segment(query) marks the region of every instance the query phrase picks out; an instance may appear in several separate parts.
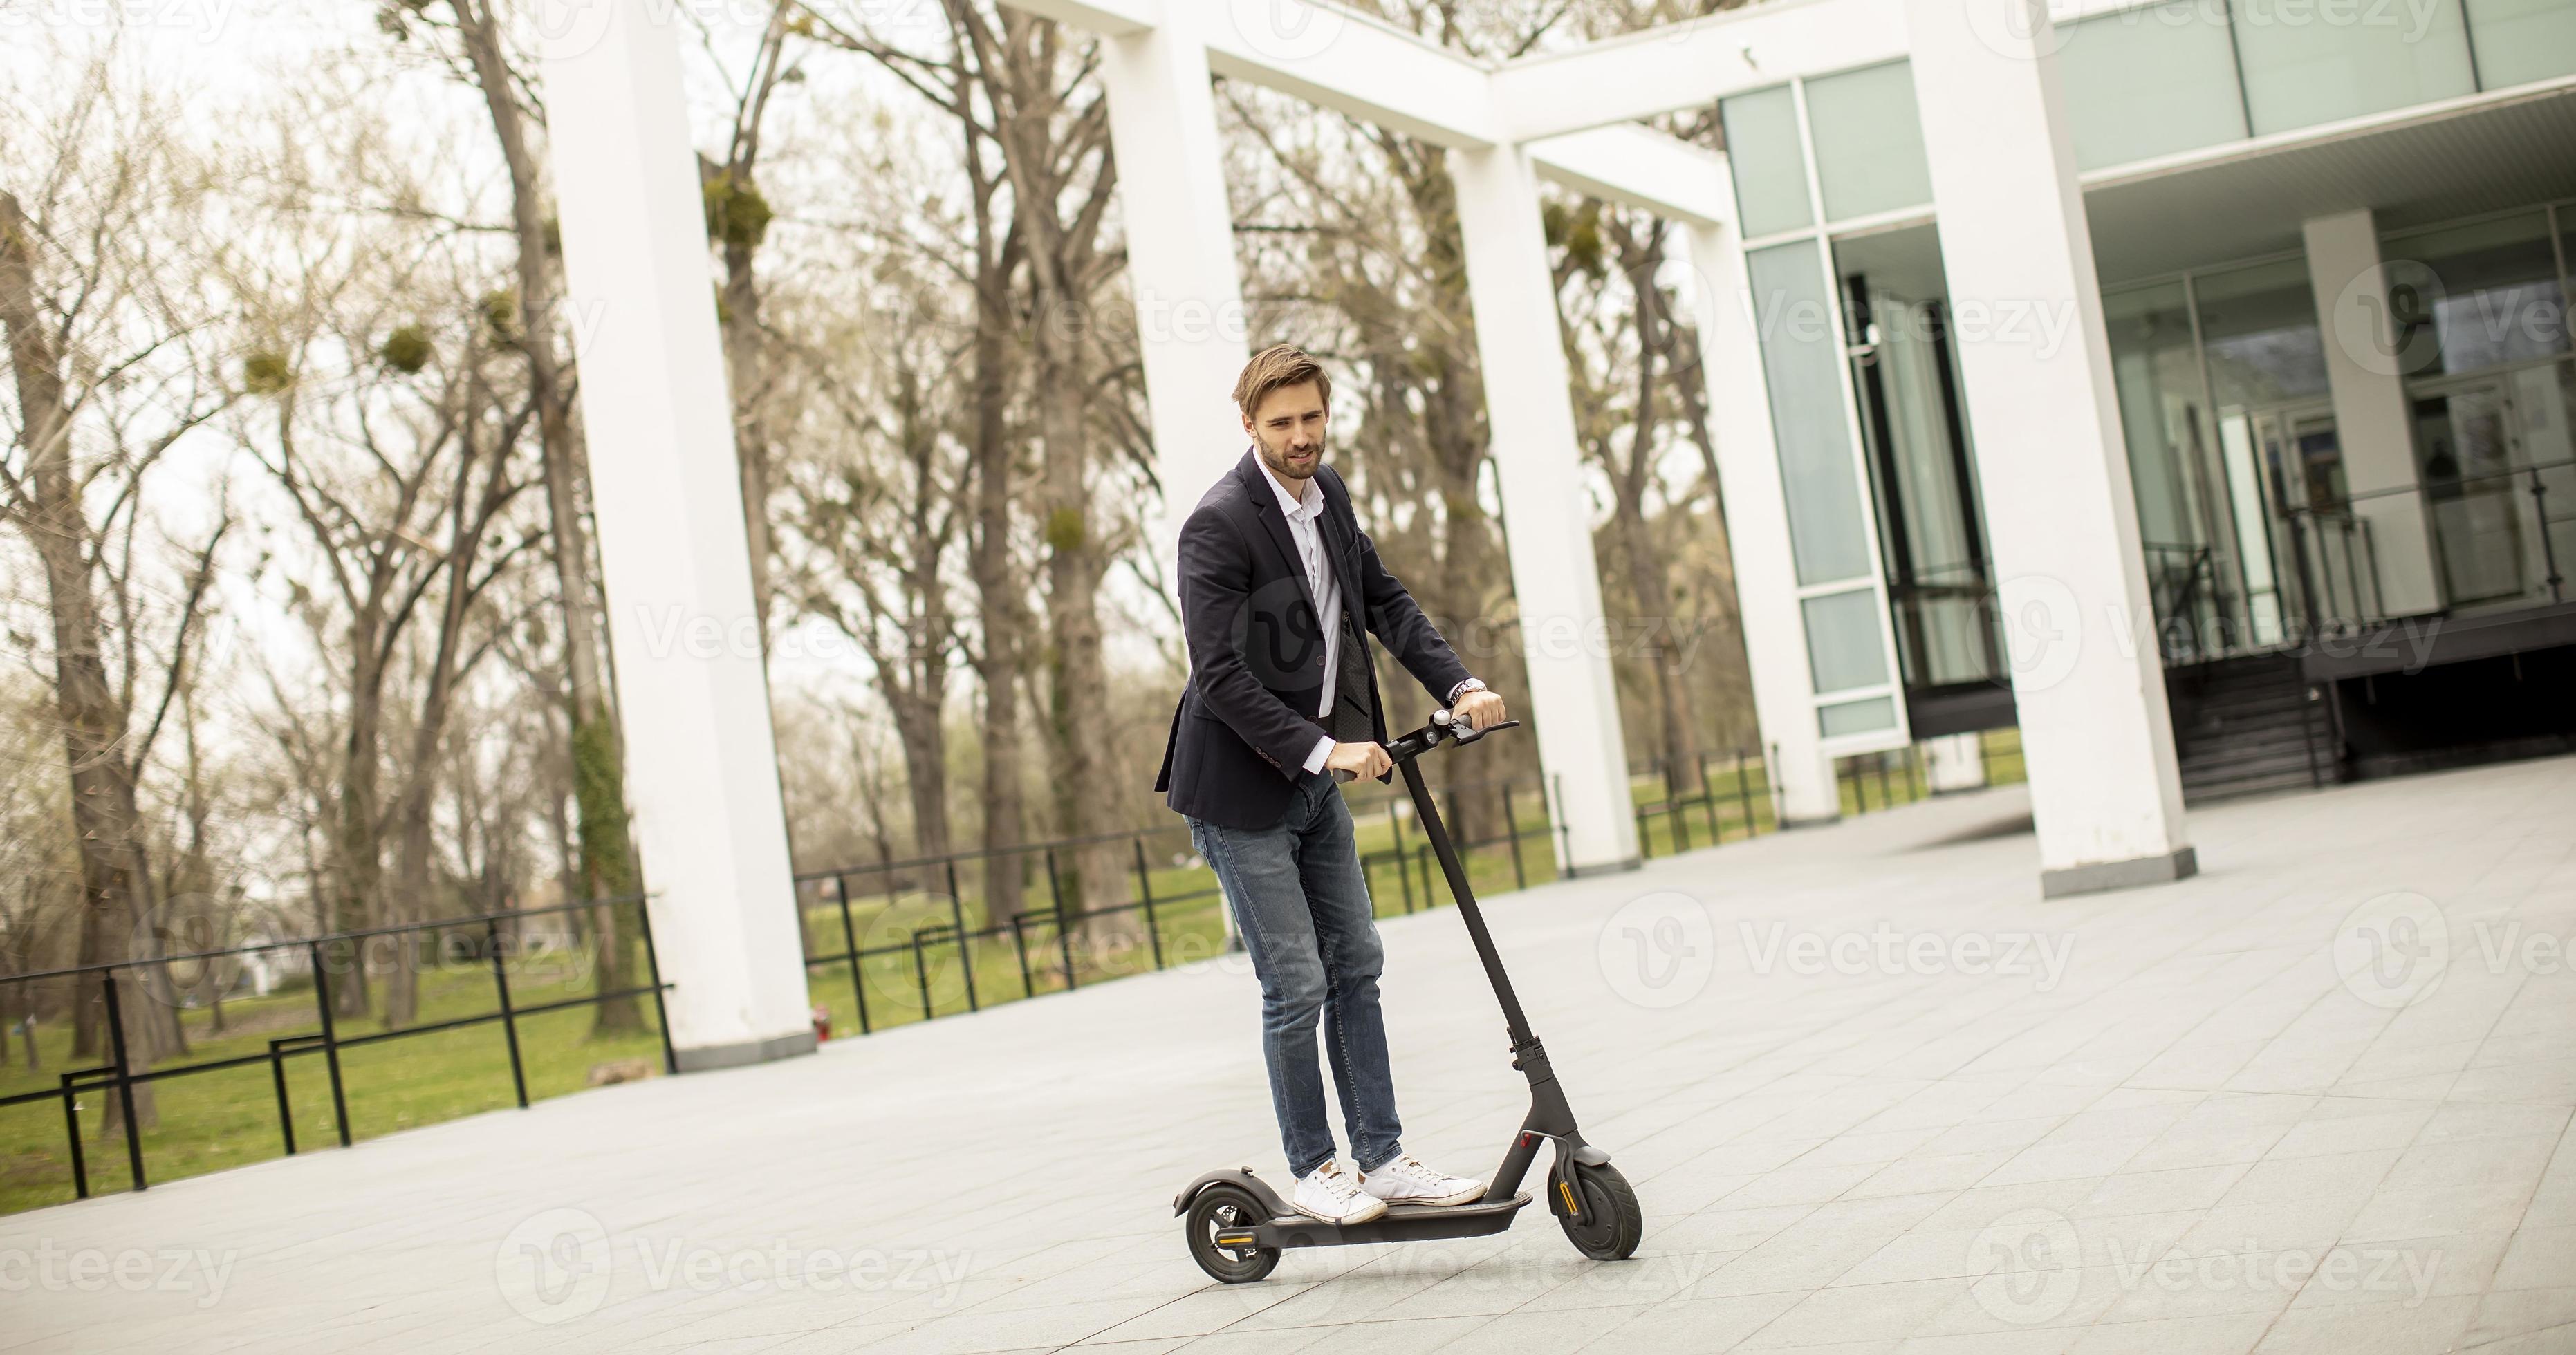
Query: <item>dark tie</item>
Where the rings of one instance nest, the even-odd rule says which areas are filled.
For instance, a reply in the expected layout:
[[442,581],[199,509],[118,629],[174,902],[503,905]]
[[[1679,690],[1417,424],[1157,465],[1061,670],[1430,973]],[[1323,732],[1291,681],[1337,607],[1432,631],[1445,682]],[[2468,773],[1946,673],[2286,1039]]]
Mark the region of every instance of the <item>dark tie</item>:
[[1326,730],[1337,743],[1369,742],[1376,740],[1366,640],[1354,622],[1349,597],[1345,597],[1340,612],[1341,634],[1337,657],[1335,701]]

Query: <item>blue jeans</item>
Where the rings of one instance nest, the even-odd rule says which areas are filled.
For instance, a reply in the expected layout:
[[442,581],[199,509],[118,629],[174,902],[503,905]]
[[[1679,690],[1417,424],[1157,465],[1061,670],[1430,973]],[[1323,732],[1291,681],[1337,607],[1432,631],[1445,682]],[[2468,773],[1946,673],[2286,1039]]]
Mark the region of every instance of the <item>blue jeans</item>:
[[1356,849],[1351,817],[1335,782],[1329,774],[1304,774],[1280,823],[1260,830],[1235,829],[1191,818],[1192,841],[1219,879],[1262,987],[1263,1049],[1286,1156],[1293,1174],[1302,1177],[1335,1155],[1317,1057],[1316,1029],[1319,1015],[1355,1163],[1362,1172],[1381,1167],[1401,1152],[1378,984],[1384,958]]

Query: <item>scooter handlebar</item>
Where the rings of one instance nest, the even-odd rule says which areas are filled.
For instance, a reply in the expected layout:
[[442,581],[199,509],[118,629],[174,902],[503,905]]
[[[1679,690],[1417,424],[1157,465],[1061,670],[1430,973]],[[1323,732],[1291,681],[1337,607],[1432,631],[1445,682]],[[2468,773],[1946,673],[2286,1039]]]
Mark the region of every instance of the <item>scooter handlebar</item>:
[[[1448,709],[1433,711],[1429,722],[1421,728],[1388,741],[1384,746],[1391,760],[1399,764],[1413,759],[1444,742],[1460,745],[1472,743],[1501,730],[1518,727],[1521,721],[1505,720],[1481,728],[1465,726],[1463,732]],[[1348,782],[1355,779],[1355,774],[1335,767],[1331,772],[1337,782]]]

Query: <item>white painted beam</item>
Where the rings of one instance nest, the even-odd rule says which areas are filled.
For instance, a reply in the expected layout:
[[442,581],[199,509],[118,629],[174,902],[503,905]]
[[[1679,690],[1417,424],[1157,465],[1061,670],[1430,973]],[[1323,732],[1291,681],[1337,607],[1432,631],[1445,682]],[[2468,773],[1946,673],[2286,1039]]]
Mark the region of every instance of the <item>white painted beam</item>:
[[2086,212],[2075,166],[2056,57],[2034,0],[1907,0],[1916,91],[1952,309],[2031,316],[2037,320],[1954,330],[2007,637],[2045,893],[2055,895],[2154,883],[2193,874],[2161,662]]
[[1630,123],[1576,132],[1531,143],[1526,148],[1540,176],[1585,195],[1650,212],[1691,226],[1711,226],[1735,218],[1732,180],[1727,158],[1660,132]]
[[1493,74],[1494,104],[1507,120],[1503,134],[1516,141],[1530,141],[1709,104],[1724,97],[1781,84],[1796,76],[1814,76],[1905,57],[1907,34],[1903,0],[1787,0],[1682,23],[1659,26],[1571,50],[1509,62]]
[[1530,688],[1528,703],[1549,788],[1568,831],[1567,868],[1576,873],[1630,868],[1640,861],[1623,735],[1592,539],[1593,531],[1533,167],[1520,147],[1450,151],[1490,433]]
[[578,0],[572,21],[546,23],[543,71],[570,312],[592,320],[580,358],[580,392],[636,843],[653,895],[647,903],[662,975],[675,985],[666,1002],[672,1044],[683,1071],[809,1052],[815,1045],[779,781],[696,162],[684,103],[675,31],[650,0]]
[[1205,6],[1199,23],[1212,71],[1298,96],[1317,105],[1444,147],[1493,145],[1505,137],[1487,70],[1412,34],[1338,6],[1298,0],[1198,0]]
[[1784,825],[1829,822],[1840,815],[1840,795],[1818,725],[1788,515],[1754,304],[1740,236],[1731,224],[1688,227],[1686,236],[1694,286],[1688,299],[1699,336],[1732,565],[1754,704],[1779,819]]
[[1106,37],[1145,31],[1155,26],[1161,18],[1161,8],[1156,0],[1007,0],[1011,7],[1033,15]]
[[1161,26],[1103,39],[1102,62],[1128,247],[1128,272],[1163,500],[1148,531],[1165,578],[1174,578],[1177,525],[1208,487],[1234,466],[1248,442],[1230,393],[1248,356],[1247,314],[1243,303],[1208,68],[1191,13],[1184,12]]

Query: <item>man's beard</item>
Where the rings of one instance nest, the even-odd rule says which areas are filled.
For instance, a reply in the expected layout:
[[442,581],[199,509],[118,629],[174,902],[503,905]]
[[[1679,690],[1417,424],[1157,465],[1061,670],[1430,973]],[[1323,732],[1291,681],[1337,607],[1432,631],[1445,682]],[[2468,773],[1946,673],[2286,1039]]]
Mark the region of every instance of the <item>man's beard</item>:
[[1301,480],[1312,478],[1324,461],[1324,446],[1320,440],[1314,444],[1314,458],[1301,469],[1288,461],[1286,445],[1275,445],[1256,434],[1256,441],[1262,461],[1271,472],[1284,479]]

